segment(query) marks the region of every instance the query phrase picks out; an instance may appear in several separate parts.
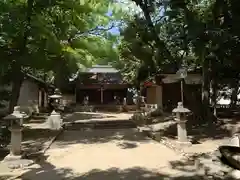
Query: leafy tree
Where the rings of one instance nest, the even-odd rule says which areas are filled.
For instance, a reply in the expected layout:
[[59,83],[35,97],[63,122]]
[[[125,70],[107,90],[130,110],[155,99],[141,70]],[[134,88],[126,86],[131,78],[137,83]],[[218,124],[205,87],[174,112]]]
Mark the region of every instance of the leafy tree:
[[80,67],[90,65],[94,59],[100,55],[105,56],[109,53],[110,45],[108,41],[100,37],[101,34],[108,35],[99,28],[108,24],[112,17],[107,15],[109,4],[108,0],[100,3],[97,1],[80,1],[76,0],[70,1],[26,0],[22,1],[18,0],[16,1],[0,1],[0,23],[1,21],[0,33],[1,59],[4,59],[1,63],[1,74],[3,75],[8,73],[12,82],[12,92],[10,106],[10,111],[12,111],[17,102],[21,85],[23,78],[23,73],[38,69],[44,72],[53,71],[56,77],[57,86],[61,86],[60,79],[64,79],[74,72]]
[[[216,103],[216,93],[222,78],[231,78],[230,84],[235,90],[232,95],[236,98],[237,81],[240,70],[237,62],[239,50],[238,46],[239,42],[239,32],[237,22],[239,18],[237,11],[239,5],[234,1],[222,0],[215,0],[207,1],[203,0],[195,1],[191,1],[187,0],[183,1],[178,0],[162,1],[132,0],[142,9],[142,14],[138,15],[132,22],[128,23],[127,27],[123,31],[124,36],[122,44],[120,46],[120,60],[126,62],[120,63],[127,75],[131,75],[133,80],[138,73],[145,76],[142,79],[148,78],[156,72],[160,72],[168,65],[177,69],[183,64],[189,67],[202,67],[203,82],[202,87],[202,108],[198,107],[199,109],[203,109],[202,116],[202,120],[209,120],[210,114],[209,103],[211,97],[214,107]],[[148,55],[146,59],[146,48],[153,49]],[[133,67],[139,70],[133,71],[128,67]],[[210,97],[210,89],[212,89],[212,95]],[[146,70],[143,72],[141,67]],[[234,99],[232,102],[235,103]],[[127,65],[123,66],[126,63]]]

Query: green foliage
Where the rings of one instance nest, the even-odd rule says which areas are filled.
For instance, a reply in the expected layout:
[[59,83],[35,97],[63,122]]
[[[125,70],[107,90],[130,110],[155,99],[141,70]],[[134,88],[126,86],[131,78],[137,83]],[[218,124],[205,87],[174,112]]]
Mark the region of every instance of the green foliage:
[[[239,22],[239,13],[237,13],[239,6],[236,1],[220,0],[214,0],[208,1],[204,0],[190,1],[171,0],[167,2],[159,1],[153,1],[133,0],[141,9],[143,14],[136,15],[134,19],[127,23],[127,27],[122,30],[123,38],[119,47],[120,59],[119,63],[125,73],[126,78],[131,81],[139,77],[139,81],[142,81],[150,76],[162,71],[169,66],[178,69],[182,63],[192,69],[203,65],[206,58],[211,54],[212,58],[211,63],[214,63],[215,72],[214,77],[219,79],[227,77],[225,71],[228,71],[228,77],[239,77],[240,68],[237,62],[239,55],[239,26],[237,22]],[[140,77],[136,74],[142,74]]]
[[[12,71],[12,63],[16,61],[20,64],[23,71],[29,72],[33,70],[45,73],[49,71],[62,74],[69,76],[77,71],[81,67],[90,66],[104,58],[111,56],[116,58],[116,51],[111,49],[116,39],[106,32],[108,28],[104,28],[116,17],[121,18],[120,12],[115,3],[107,1],[87,0],[82,1],[76,0],[67,1],[61,0],[33,0],[33,6],[28,8],[28,3],[32,0],[0,1],[0,54],[1,58],[0,69],[1,76]],[[24,52],[22,48],[23,38],[27,39]],[[111,9],[115,17],[105,14]],[[57,69],[59,63],[62,65],[61,70]]]

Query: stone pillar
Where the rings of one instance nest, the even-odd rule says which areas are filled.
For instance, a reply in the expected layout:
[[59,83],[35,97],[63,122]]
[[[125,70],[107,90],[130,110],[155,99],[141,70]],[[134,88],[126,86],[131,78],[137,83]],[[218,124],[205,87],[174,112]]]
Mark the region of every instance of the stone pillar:
[[10,155],[13,156],[20,156],[21,154],[21,150],[22,134],[22,128],[11,128],[9,129],[11,132],[11,138],[10,151]]

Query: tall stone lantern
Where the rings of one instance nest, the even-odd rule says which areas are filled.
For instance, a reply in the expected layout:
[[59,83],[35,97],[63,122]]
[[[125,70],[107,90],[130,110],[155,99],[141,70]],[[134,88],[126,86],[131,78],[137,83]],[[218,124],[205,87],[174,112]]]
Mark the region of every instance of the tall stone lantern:
[[26,114],[20,112],[20,107],[15,105],[13,113],[5,117],[4,120],[9,121],[10,121],[10,126],[9,130],[11,131],[11,135],[10,150],[10,154],[4,159],[17,159],[21,158],[21,148],[22,136],[23,124],[23,120],[26,116]]
[[191,145],[191,142],[188,140],[187,135],[186,123],[187,121],[186,115],[191,112],[189,109],[183,107],[183,103],[182,102],[178,102],[178,104],[177,108],[173,109],[172,113],[173,112],[176,115],[177,127],[178,141],[180,144]]
[[53,105],[54,109],[50,115],[48,119],[48,123],[50,127],[50,129],[54,130],[58,130],[61,129],[62,125],[62,120],[61,116],[59,112],[57,112],[57,109],[60,105],[60,101],[62,97],[61,92],[60,93],[59,89],[57,89],[55,90],[53,95],[49,96],[50,99],[53,99]]

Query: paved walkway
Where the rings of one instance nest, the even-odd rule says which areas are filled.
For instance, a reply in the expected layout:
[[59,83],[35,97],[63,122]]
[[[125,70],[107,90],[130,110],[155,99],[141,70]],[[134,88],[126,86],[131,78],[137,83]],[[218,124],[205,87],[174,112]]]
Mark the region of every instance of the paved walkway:
[[137,180],[138,179],[159,179],[159,175],[156,173],[173,174],[179,173],[169,168],[169,162],[172,161],[179,160],[181,157],[171,150],[164,146],[151,140],[146,139],[134,130],[95,130],[93,131],[79,132],[73,131],[65,132],[52,146],[47,152],[46,155],[48,156],[47,160],[23,176],[24,177],[30,180],[38,180],[46,179],[57,180],[65,178],[67,179],[82,180],[80,179],[98,180],[102,179],[106,180],[110,179],[114,180],[121,179]]
[[41,161],[38,165],[33,166],[29,171],[22,176],[22,180],[41,180],[45,179],[54,180],[66,179],[75,180],[118,180],[122,179],[131,180],[149,180],[172,179],[173,176],[182,176],[182,171],[171,168],[171,163],[176,165],[182,157],[163,145],[145,137],[135,129],[117,129],[111,130],[84,130],[66,131],[53,143],[51,147],[46,153],[46,159]]

